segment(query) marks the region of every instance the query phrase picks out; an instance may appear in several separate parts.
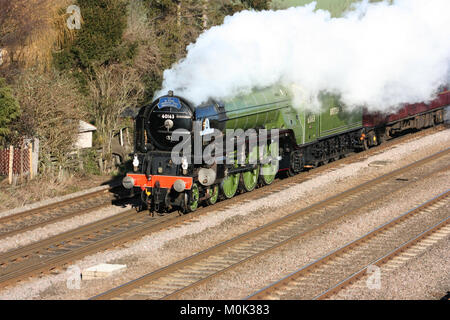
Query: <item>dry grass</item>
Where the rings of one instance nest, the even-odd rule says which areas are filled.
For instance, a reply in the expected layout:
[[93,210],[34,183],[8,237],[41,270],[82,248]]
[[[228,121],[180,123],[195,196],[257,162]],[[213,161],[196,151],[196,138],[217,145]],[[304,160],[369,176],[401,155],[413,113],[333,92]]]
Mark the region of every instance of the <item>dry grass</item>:
[[5,8],[0,14],[0,46],[4,47],[8,53],[8,61],[3,65],[5,66],[11,63],[17,64],[24,68],[34,68],[43,71],[48,70],[52,63],[52,53],[57,50],[61,49],[63,43],[72,40],[75,33],[67,28],[66,21],[70,14],[66,14],[66,8],[74,1],[68,0],[0,0],[0,7]]

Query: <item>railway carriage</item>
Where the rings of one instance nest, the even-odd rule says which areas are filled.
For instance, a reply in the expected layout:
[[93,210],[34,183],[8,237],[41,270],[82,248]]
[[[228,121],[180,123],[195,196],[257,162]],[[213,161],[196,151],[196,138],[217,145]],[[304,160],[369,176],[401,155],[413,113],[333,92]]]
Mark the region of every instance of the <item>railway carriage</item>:
[[363,119],[363,125],[366,129],[366,133],[368,136],[367,143],[371,146],[376,145],[393,136],[405,130],[411,129],[415,129],[419,130],[444,121],[444,107],[450,106],[450,92],[447,87],[442,87],[434,100],[428,103],[405,104],[398,112],[389,114],[375,113],[364,112]]

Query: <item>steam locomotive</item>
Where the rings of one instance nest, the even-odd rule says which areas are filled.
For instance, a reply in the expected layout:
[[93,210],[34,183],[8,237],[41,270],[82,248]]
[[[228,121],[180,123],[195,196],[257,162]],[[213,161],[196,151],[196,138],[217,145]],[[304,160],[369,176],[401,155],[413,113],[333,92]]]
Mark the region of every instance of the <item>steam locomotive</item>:
[[[212,205],[221,199],[229,199],[242,192],[249,192],[260,186],[272,184],[276,176],[282,174],[290,176],[340,158],[351,152],[367,149],[380,143],[402,131],[409,129],[421,129],[444,122],[444,107],[450,105],[450,92],[444,87],[433,102],[406,105],[396,114],[370,113],[361,108],[350,111],[341,103],[338,96],[325,93],[320,96],[321,108],[320,112],[311,111],[307,105],[294,105],[293,95],[287,88],[276,86],[257,91],[225,101],[212,100],[197,106],[172,92],[141,108],[135,120],[135,151],[133,157],[133,172],[128,173],[122,182],[125,188],[138,190],[141,194],[142,202],[150,211],[162,213],[176,209],[185,213],[196,210],[200,205]],[[226,144],[229,148],[218,148]]]

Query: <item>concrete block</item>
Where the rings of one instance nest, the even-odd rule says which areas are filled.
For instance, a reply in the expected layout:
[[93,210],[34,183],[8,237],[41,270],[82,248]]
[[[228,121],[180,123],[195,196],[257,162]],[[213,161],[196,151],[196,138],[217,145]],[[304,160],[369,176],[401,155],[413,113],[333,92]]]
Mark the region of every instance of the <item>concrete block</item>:
[[374,161],[370,163],[367,165],[370,167],[381,167],[385,166],[391,162],[392,161]]
[[125,270],[127,266],[126,265],[114,264],[100,264],[89,268],[82,271],[82,279],[85,280],[95,279],[106,278],[113,275]]

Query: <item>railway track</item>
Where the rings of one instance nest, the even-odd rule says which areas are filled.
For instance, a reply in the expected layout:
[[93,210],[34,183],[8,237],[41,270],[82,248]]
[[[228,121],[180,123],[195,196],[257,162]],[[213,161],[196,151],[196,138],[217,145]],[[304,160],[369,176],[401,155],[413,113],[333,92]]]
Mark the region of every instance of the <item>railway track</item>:
[[165,227],[168,221],[174,219],[173,215],[162,218],[156,218],[145,215],[138,215],[135,210],[128,210],[122,213],[40,241],[23,247],[0,254],[0,288],[15,284],[30,277],[47,273],[57,272],[66,266],[71,262],[90,254],[122,244],[123,242],[130,241],[136,238]]
[[[59,272],[71,263],[88,255],[119,246],[126,242],[132,241],[153,232],[194,221],[199,217],[208,213],[223,210],[241,203],[258,199],[284,190],[291,185],[295,185],[319,175],[336,169],[346,164],[359,161],[371,155],[383,152],[384,149],[399,143],[441,130],[441,128],[434,128],[390,141],[376,148],[371,149],[364,153],[354,154],[342,160],[328,164],[288,179],[279,179],[269,187],[258,189],[250,193],[244,193],[230,200],[220,202],[214,206],[202,208],[191,214],[180,216],[175,212],[164,216],[151,217],[143,213],[137,215],[135,210],[130,210],[115,216],[95,222],[17,249],[0,254],[0,289],[27,279],[31,277],[48,273]],[[71,202],[76,203],[76,199]]]
[[0,240],[34,229],[53,223],[98,210],[111,203],[115,199],[113,189],[100,190],[43,206],[21,212],[0,218]]
[[374,266],[380,266],[390,260],[417,243],[450,224],[450,189],[442,194],[428,201],[368,233],[360,238],[334,251],[259,291],[247,298],[252,299],[323,299],[333,295],[352,282],[367,274],[368,269]]
[[366,211],[369,207],[377,205],[377,201],[393,196],[402,189],[420,179],[424,179],[438,173],[449,169],[450,153],[449,149],[369,181],[335,196],[304,209],[296,211],[284,217],[177,262],[94,297],[94,299],[174,299],[187,292],[226,272],[252,260],[267,254],[312,232],[328,225],[336,220]]

